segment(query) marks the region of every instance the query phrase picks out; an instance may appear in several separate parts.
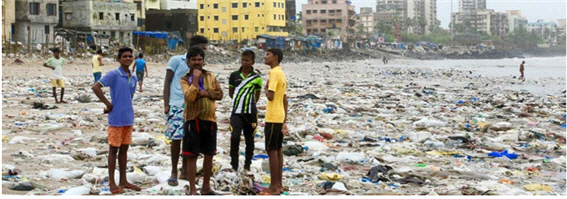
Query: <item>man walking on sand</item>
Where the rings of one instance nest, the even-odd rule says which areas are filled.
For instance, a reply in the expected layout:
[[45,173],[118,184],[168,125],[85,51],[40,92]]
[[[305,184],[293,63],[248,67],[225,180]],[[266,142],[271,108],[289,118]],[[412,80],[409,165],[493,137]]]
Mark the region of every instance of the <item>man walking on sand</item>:
[[104,65],[102,61],[102,51],[100,48],[98,51],[97,49],[96,55],[93,56],[92,61],[92,66],[94,81],[95,83],[99,81],[102,75],[102,70],[101,66],[105,66]]
[[[173,140],[170,147],[171,153],[172,169],[170,178],[168,180],[168,184],[171,186],[178,186],[178,179],[189,180],[186,174],[187,166],[187,160],[183,159],[182,164],[181,173],[179,177],[178,176],[177,164],[179,160],[181,149],[181,142],[184,136],[183,126],[185,122],[183,114],[185,108],[184,103],[184,96],[180,84],[180,80],[185,74],[189,72],[189,66],[187,65],[186,54],[174,56],[170,59],[167,66],[164,84],[164,112],[166,116],[166,126],[165,135],[167,140]],[[190,40],[190,46],[199,46],[205,51],[208,43],[207,38],[198,35],[192,37]]]
[[[62,66],[65,60],[65,59],[61,58],[60,55],[60,49],[56,48],[52,50],[54,57],[49,58],[43,65],[45,67],[49,68],[53,70],[53,72],[51,76],[51,84],[53,88],[53,95],[55,99],[55,103],[67,103],[67,102],[63,100],[65,86],[64,83],[64,79],[62,71]],[[61,94],[59,102],[57,99],[56,89],[57,87],[61,88]]]
[[138,79],[139,88],[139,92],[143,92],[143,90],[142,85],[143,87],[144,71],[147,78],[148,76],[148,71],[146,62],[143,58],[143,54],[141,53],[139,53],[138,57],[135,61],[133,66],[132,71],[136,71],[136,76]]
[[525,82],[524,71],[524,67],[525,61],[522,61],[521,65],[520,66],[520,70],[521,76],[519,78],[520,80],[524,80]]
[[279,195],[283,193],[285,189],[282,182],[283,156],[282,146],[283,140],[283,136],[289,135],[288,128],[286,124],[288,104],[286,95],[287,85],[286,77],[280,65],[283,58],[283,54],[281,50],[277,49],[268,49],[265,58],[265,64],[270,66],[269,77],[268,81],[264,89],[268,101],[266,106],[265,125],[265,147],[269,157],[270,173],[271,181],[269,187],[260,192],[258,195]]

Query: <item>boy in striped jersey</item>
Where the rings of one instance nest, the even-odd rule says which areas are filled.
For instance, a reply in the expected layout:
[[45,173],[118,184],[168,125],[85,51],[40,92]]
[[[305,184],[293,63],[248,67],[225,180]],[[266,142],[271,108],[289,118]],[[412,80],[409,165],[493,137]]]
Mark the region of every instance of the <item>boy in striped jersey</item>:
[[254,51],[247,50],[242,53],[241,62],[241,67],[230,75],[229,80],[229,95],[233,100],[233,108],[231,118],[231,147],[230,151],[231,159],[231,164],[234,171],[238,171],[239,157],[239,145],[241,132],[244,131],[245,142],[246,146],[245,151],[245,155],[244,170],[249,171],[253,155],[254,145],[254,135],[257,124],[257,112],[256,103],[260,96],[260,92],[262,87],[262,80],[259,74],[255,73],[253,68],[255,57]]

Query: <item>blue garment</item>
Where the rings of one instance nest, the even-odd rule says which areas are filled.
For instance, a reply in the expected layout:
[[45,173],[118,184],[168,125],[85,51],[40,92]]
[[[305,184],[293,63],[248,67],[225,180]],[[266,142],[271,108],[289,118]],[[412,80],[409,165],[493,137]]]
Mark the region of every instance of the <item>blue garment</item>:
[[[203,81],[203,77],[201,77],[203,76],[199,77],[199,83],[198,81],[199,89],[203,91],[205,90]],[[190,84],[192,84],[193,79],[193,75],[191,74],[188,78],[189,81],[187,82]]]
[[95,82],[95,83],[99,81],[101,79],[102,73],[103,72],[97,72],[93,73],[94,78]]
[[114,127],[133,126],[134,122],[134,112],[132,102],[134,94],[136,89],[137,82],[137,78],[130,70],[130,78],[126,73],[120,66],[118,69],[113,70],[109,72],[99,81],[102,86],[111,88],[110,89],[111,102],[114,108],[110,112],[108,118],[108,125]]
[[184,55],[178,55],[171,58],[168,63],[167,70],[170,70],[174,72],[174,75],[170,87],[169,105],[180,107],[184,106],[184,101],[185,99],[180,84],[180,79],[188,73],[190,69],[186,61],[186,54]]
[[143,72],[145,71],[146,61],[141,58],[139,58],[135,60],[136,68],[136,72]]

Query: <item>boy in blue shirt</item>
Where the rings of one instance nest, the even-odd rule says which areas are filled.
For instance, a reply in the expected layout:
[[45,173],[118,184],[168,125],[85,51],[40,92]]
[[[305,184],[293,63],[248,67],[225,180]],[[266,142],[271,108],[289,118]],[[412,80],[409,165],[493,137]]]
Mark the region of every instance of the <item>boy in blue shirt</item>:
[[132,70],[135,71],[136,71],[136,76],[138,80],[139,88],[140,86],[139,92],[141,92],[143,91],[142,84],[143,84],[144,72],[146,73],[146,77],[148,77],[148,72],[146,62],[143,58],[143,54],[139,52],[138,59],[136,59]]
[[[132,102],[136,87],[137,78],[133,76],[131,72],[128,68],[133,62],[133,50],[126,47],[119,49],[118,58],[120,67],[107,73],[102,79],[93,85],[92,89],[96,95],[106,106],[103,113],[108,113],[108,133],[109,151],[108,160],[109,182],[110,190],[112,194],[117,194],[124,193],[123,188],[139,191],[142,188],[128,182],[126,177],[127,157],[127,153],[129,146],[132,142],[132,133],[134,121],[134,112]],[[119,165],[120,182],[117,187],[114,176],[116,167],[117,152]],[[104,87],[110,87],[111,102],[105,97],[101,88]]]

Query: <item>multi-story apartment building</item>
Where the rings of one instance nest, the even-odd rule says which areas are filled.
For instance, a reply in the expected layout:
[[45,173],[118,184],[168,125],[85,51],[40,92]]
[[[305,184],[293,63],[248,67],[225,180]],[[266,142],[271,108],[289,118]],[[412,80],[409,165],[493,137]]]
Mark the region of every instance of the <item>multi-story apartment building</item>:
[[198,9],[185,9],[163,10],[155,10],[151,9],[146,11],[147,20],[146,21],[146,31],[163,31],[170,32],[179,31],[183,40],[188,42],[190,38],[198,33]]
[[566,33],[566,19],[558,19],[557,22],[557,31],[559,36],[565,37]]
[[164,10],[185,9],[197,9],[197,0],[161,0],[160,10]]
[[16,16],[15,0],[2,0],[2,36],[7,40],[9,40],[14,39]]
[[537,22],[532,22],[527,24],[527,30],[530,32],[534,32],[538,34],[542,39],[552,45],[555,45],[557,40],[558,31],[557,27],[558,27],[557,23],[550,20],[545,20],[539,19],[541,20],[537,20]]
[[521,15],[521,11],[519,10],[508,10],[506,12],[508,20],[508,24],[509,32],[513,32],[515,29],[520,27],[521,26],[526,27],[527,25],[527,19]]
[[57,7],[58,9],[58,0],[16,0],[15,3],[16,18],[15,27],[15,34],[16,40],[25,43],[40,43],[53,42],[54,34],[54,28],[58,22]]
[[433,27],[437,27],[437,17],[436,19],[437,11],[436,0],[377,0],[376,13],[377,22],[381,22],[391,27],[392,31],[398,29],[402,32],[412,33],[421,35],[430,33]]
[[374,27],[376,24],[376,19],[375,14],[372,10],[372,7],[361,7],[360,12],[360,19],[359,23],[362,24],[363,24],[365,33],[373,33],[374,31]]
[[509,30],[508,24],[508,19],[506,13],[502,13],[496,12],[491,9],[478,9],[468,12],[461,12],[453,13],[452,23],[457,24],[462,24],[475,31],[480,33],[484,33],[489,35],[502,37],[507,35]]
[[132,1],[136,4],[136,8],[137,12],[136,13],[137,19],[136,24],[137,22],[137,26],[136,30],[140,31],[145,30],[146,9],[146,0],[134,0]]
[[224,0],[199,0],[197,3],[199,15],[198,24],[200,34],[214,41],[225,40],[236,40],[240,41],[244,39],[255,39],[257,35],[266,34],[274,36],[288,36],[288,33],[284,31],[286,24],[285,9],[285,0],[234,0],[230,1]]
[[471,12],[477,9],[486,9],[486,0],[460,0],[459,3],[459,12]]
[[94,0],[76,0],[63,3],[63,14],[64,18],[63,23],[64,28],[82,31],[93,31],[99,34],[109,34],[113,40],[116,40],[124,42],[132,42],[132,31],[137,30],[137,10],[136,5],[133,1],[129,2],[106,2]]
[[355,7],[351,5],[351,1],[345,0],[308,0],[308,4],[302,4],[302,28],[303,34],[314,34],[325,35],[326,29],[333,28],[339,28],[342,37],[354,36],[356,19],[355,11]]

